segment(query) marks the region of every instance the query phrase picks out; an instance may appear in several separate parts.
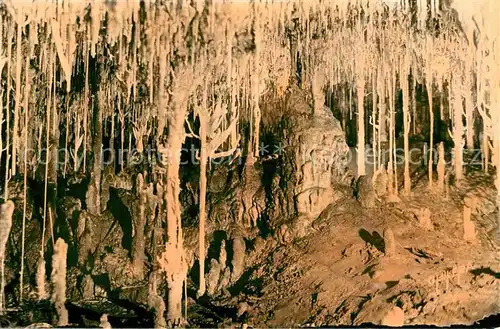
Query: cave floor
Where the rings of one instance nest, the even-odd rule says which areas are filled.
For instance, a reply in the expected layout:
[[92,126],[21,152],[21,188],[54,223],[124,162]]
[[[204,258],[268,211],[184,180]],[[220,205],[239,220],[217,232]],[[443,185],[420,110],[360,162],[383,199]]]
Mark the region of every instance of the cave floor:
[[[448,196],[428,190],[426,183],[416,184],[410,196],[400,196],[401,202],[380,205],[373,209],[362,209],[356,200],[347,199],[330,206],[313,224],[314,233],[290,245],[277,246],[264,261],[255,266],[243,294],[219,300],[220,305],[236,304],[248,324],[255,327],[360,325],[366,323],[380,324],[384,315],[396,305],[404,311],[404,323],[408,325],[438,325],[471,324],[500,311],[500,268],[497,211],[494,206],[495,190],[481,174],[471,177],[459,188],[451,188]],[[470,242],[464,241],[462,212],[464,195],[482,198],[479,212],[473,212],[472,218],[477,230],[476,241]],[[383,230],[389,226],[394,233],[396,244],[395,254],[389,257],[384,254]],[[425,207],[431,211],[432,229],[420,228],[416,214]]]

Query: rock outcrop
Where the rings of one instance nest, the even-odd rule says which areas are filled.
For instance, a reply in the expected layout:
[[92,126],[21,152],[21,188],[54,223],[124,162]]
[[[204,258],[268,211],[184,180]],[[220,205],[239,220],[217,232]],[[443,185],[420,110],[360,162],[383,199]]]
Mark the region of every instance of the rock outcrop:
[[345,158],[349,150],[340,123],[327,107],[323,107],[321,111],[316,111],[309,120],[303,120],[294,130],[293,146],[296,181],[295,191],[296,207],[299,214],[313,218],[319,215],[332,201],[334,183],[348,183],[350,179],[347,169]]
[[349,185],[352,179],[352,175],[348,168],[347,158],[349,151],[340,122],[334,116],[330,109],[325,106],[314,106],[307,92],[293,86],[288,91],[285,102],[287,126],[283,133],[284,164],[287,182],[287,191],[282,195],[281,208],[286,209],[286,200],[292,198],[295,212],[293,218],[289,218],[288,229],[294,237],[308,235],[310,225],[328,205],[335,202],[341,195],[336,192],[338,186]]

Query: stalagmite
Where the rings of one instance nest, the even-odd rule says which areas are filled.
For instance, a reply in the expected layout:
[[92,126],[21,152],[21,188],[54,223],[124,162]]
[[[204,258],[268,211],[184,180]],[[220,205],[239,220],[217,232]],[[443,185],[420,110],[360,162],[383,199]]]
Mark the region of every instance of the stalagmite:
[[110,329],[112,328],[108,320],[108,318],[107,314],[103,314],[100,318],[100,323],[99,327],[105,329]]
[[[482,134],[481,144],[482,160],[482,166],[483,170],[486,174],[489,172],[490,152],[490,144],[488,134],[483,132]],[[483,120],[483,131],[485,130],[485,125]]]
[[383,326],[396,327],[401,327],[404,325],[405,321],[404,311],[399,307],[393,305],[392,309],[387,312],[381,322],[382,327]]
[[16,176],[17,160],[17,150],[19,146],[18,139],[18,129],[20,118],[19,109],[21,101],[21,81],[22,59],[21,53],[22,41],[22,28],[25,26],[21,26],[24,18],[21,10],[19,10],[17,20],[17,30],[16,53],[16,73],[15,78],[16,82],[15,93],[14,121],[12,135],[12,157],[11,172],[12,176]]
[[55,305],[58,320],[57,325],[60,326],[68,326],[68,312],[65,306],[66,298],[66,282],[67,260],[67,254],[68,246],[62,238],[58,238],[54,248],[54,253],[52,257],[52,266],[51,281],[53,290],[51,300]]
[[389,227],[384,229],[383,234],[385,248],[384,246],[384,253],[386,257],[394,256],[396,252],[396,242],[395,240],[393,231]]
[[476,232],[474,224],[471,219],[472,209],[469,207],[464,205],[463,212],[463,236],[464,240],[470,242],[474,242],[476,239]]
[[429,208],[425,207],[418,210],[416,214],[420,227],[421,227],[427,230],[432,230],[433,226],[431,219],[431,215],[432,215],[431,211]]
[[40,252],[40,257],[37,263],[36,282],[37,292],[37,296],[39,301],[46,299],[48,296],[46,290],[46,272],[44,256],[43,251]]

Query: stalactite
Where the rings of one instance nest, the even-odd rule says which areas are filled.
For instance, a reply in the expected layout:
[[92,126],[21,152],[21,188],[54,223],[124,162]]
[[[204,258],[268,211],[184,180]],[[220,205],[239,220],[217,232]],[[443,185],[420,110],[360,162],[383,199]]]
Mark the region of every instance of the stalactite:
[[67,92],[69,92],[71,88],[71,77],[72,73],[71,60],[70,62],[71,57],[68,57],[65,53],[65,48],[69,48],[65,44],[68,40],[61,38],[59,22],[53,19],[51,21],[52,36],[56,49],[58,55],[59,61],[63,70],[67,85]]
[[16,71],[15,78],[16,82],[15,91],[15,102],[13,123],[12,140],[12,154],[11,175],[16,176],[17,161],[18,137],[18,127],[20,118],[19,109],[21,101],[21,82],[22,60],[21,52],[22,44],[22,34],[23,22],[24,18],[21,10],[18,10],[17,22],[16,57]]
[[357,101],[357,106],[358,112],[357,119],[358,127],[357,156],[357,168],[358,177],[361,176],[366,175],[365,160],[365,135],[364,112],[364,103],[365,85],[365,81],[363,73],[358,73],[360,74],[356,79]]
[[[24,149],[23,192],[23,214],[22,225],[21,248],[20,282],[20,286],[19,290],[20,294],[20,303],[23,303],[24,280],[24,267],[25,245],[26,218],[27,204],[27,191],[28,187],[27,183],[28,171],[27,163],[28,149],[28,138],[29,116],[29,109],[30,101],[29,96],[31,91],[31,87],[29,65],[29,61],[33,53],[33,45],[30,38],[28,47],[29,51],[28,56],[26,56],[25,69],[25,90],[24,103],[25,101],[24,110]],[[30,26],[31,29],[34,26]]]
[[260,99],[260,86],[261,84],[259,71],[260,72],[262,44],[262,34],[259,15],[260,15],[259,6],[257,2],[253,2],[253,11],[254,19],[253,24],[255,43],[255,47],[253,59],[253,70],[251,74],[253,117],[253,149],[254,157],[257,158],[260,156],[260,141],[259,143],[260,134],[261,112],[259,103]]
[[411,114],[412,132],[413,136],[417,136],[417,132],[420,123],[418,119],[417,108],[417,104],[416,100],[417,96],[417,84],[415,75],[416,73],[414,68],[412,68],[411,83],[411,87],[410,91],[411,95]]
[[133,104],[136,100],[137,90],[137,81],[138,59],[138,55],[137,53],[140,46],[140,31],[139,18],[134,15],[135,20],[134,22],[135,32],[133,46],[132,65],[132,69],[131,71],[132,79],[130,88],[132,88],[132,102]]
[[386,126],[386,120],[387,122],[386,113],[386,98],[385,89],[386,89],[382,71],[379,71],[378,76],[377,86],[378,108],[378,139],[377,143],[378,165],[377,163],[379,169],[382,168],[382,164],[385,168],[386,163],[385,154],[382,157],[382,142],[387,143]]
[[453,149],[454,157],[455,182],[457,186],[463,178],[463,146],[462,142],[463,126],[462,120],[463,112],[462,98],[459,92],[458,78],[454,78],[452,84],[450,94],[452,99],[450,104],[454,107],[451,108],[453,115],[453,132],[452,134],[454,142],[454,151]]
[[378,168],[377,167],[380,161],[380,153],[376,151],[379,149],[378,142],[380,138],[378,137],[379,133],[380,122],[376,123],[377,117],[377,88],[376,86],[377,76],[375,72],[372,77],[372,113],[371,117],[372,123],[372,148],[373,160],[372,158],[373,166],[373,172],[376,172]]
[[380,64],[379,72],[377,79],[377,94],[379,102],[379,144],[388,142],[386,123],[387,123],[386,110],[387,106],[386,101],[386,91],[387,87],[386,86],[385,73],[382,64]]
[[408,54],[405,54],[403,60],[402,67],[400,70],[400,80],[402,92],[403,100],[403,118],[404,140],[404,190],[405,194],[409,194],[411,191],[410,160],[409,153],[409,138],[411,118],[410,115],[410,95],[408,82],[409,70],[409,63]]
[[52,81],[52,107],[50,110],[52,117],[50,120],[51,129],[46,132],[49,134],[50,142],[50,146],[48,146],[47,151],[50,155],[48,178],[51,192],[50,195],[50,200],[46,201],[49,212],[49,218],[51,221],[50,231],[52,239],[52,244],[55,244],[53,223],[57,221],[57,210],[56,208],[57,192],[59,157],[59,139],[60,135],[59,126],[58,98],[56,93],[57,85],[57,78],[55,54],[55,49],[50,49],[53,57],[51,63],[52,69],[51,73]]
[[393,89],[392,79],[389,78],[390,82],[388,86],[387,85],[388,90],[389,102],[389,113],[390,111],[389,118],[389,158],[387,171],[388,173],[388,191],[390,196],[397,194],[397,191],[395,191],[395,186],[394,179],[395,181],[394,172],[395,162],[393,150],[395,145],[393,130],[394,132],[394,114]]
[[[84,129],[83,127],[84,132],[83,139],[83,172],[85,173],[87,168],[86,163],[87,150],[88,122],[89,90],[89,51],[88,40],[84,42],[84,54],[85,58],[84,62],[85,70],[85,81],[83,102],[83,109],[84,107],[83,116],[83,123]],[[92,50],[94,53],[94,47],[94,43],[92,43]]]
[[[428,96],[429,116],[429,126],[430,124],[429,134],[430,138],[429,143],[428,168],[428,183],[429,189],[433,189],[433,168],[434,156],[433,152],[434,148],[434,120],[433,97],[433,80],[432,73],[427,73],[426,78],[426,87]],[[423,155],[426,156],[428,155]]]
[[11,61],[12,57],[12,45],[13,31],[13,27],[8,28],[7,45],[7,65],[8,63],[7,72],[7,80],[6,111],[6,138],[5,153],[6,163],[5,167],[4,194],[4,200],[8,200],[8,185],[10,178],[10,172],[9,167],[10,159],[9,155],[10,141],[10,104],[11,76],[11,69],[12,65]]
[[46,231],[47,221],[47,207],[49,206],[48,193],[49,171],[49,160],[50,156],[49,152],[50,148],[50,129],[52,106],[51,108],[52,96],[52,86],[53,88],[52,79],[52,65],[50,64],[51,58],[50,58],[47,65],[50,68],[45,68],[48,72],[47,87],[46,116],[45,139],[45,166],[44,189],[44,196],[43,217],[42,240],[42,247],[41,252],[43,256],[44,252],[45,244],[47,240],[45,239],[47,230]]
[[474,107],[472,81],[472,64],[474,53],[469,51],[469,56],[465,59],[464,86],[463,90],[464,90],[465,103],[466,123],[465,131],[466,133],[466,146],[468,150],[472,151],[474,148]]
[[[103,109],[104,105],[107,100],[104,96],[105,91],[103,89],[104,87],[100,86],[97,93],[97,97],[92,99],[91,106],[93,116],[92,123],[92,155],[93,153],[91,178],[89,183],[89,187],[86,196],[87,211],[93,215],[99,215],[101,211],[101,178],[102,174],[101,167],[101,152],[103,136],[102,135],[102,125]],[[107,77],[103,77],[103,79],[107,79]],[[96,105],[96,99],[98,100]]]
[[64,157],[63,174],[63,178],[66,178],[67,167],[68,163],[68,154],[69,136],[70,118],[69,99],[70,95],[67,91],[65,98],[66,104],[65,109],[66,107],[66,114],[65,123],[66,127],[65,138]]
[[393,105],[393,110],[391,114],[393,123],[392,124],[391,134],[393,135],[393,147],[392,153],[393,151],[394,167],[393,166],[394,173],[394,187],[393,191],[395,196],[399,195],[398,174],[398,164],[397,151],[398,147],[397,147],[396,124],[395,119],[396,113],[395,105],[396,101],[396,71],[397,70],[393,69],[392,80],[392,98],[391,102]]
[[119,93],[117,102],[118,112],[118,118],[120,122],[120,143],[121,143],[119,151],[119,158],[120,168],[123,173],[125,160],[124,157],[124,153],[125,147],[124,149],[125,141],[125,111],[122,105],[122,97]]

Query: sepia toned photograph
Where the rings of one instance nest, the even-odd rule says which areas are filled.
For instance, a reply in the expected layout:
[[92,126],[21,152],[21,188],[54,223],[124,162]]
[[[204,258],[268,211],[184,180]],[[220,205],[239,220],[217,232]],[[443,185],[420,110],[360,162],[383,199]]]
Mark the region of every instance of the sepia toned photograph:
[[234,329],[347,327],[500,327],[500,0],[0,0],[0,328],[229,328]]

